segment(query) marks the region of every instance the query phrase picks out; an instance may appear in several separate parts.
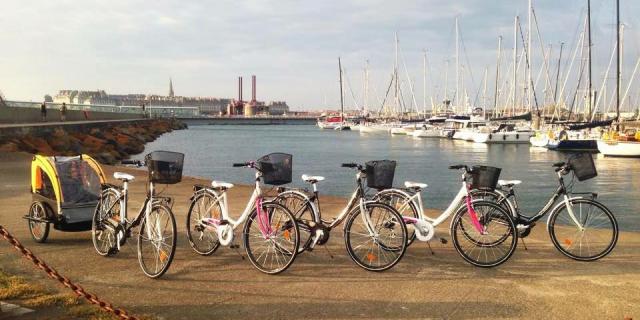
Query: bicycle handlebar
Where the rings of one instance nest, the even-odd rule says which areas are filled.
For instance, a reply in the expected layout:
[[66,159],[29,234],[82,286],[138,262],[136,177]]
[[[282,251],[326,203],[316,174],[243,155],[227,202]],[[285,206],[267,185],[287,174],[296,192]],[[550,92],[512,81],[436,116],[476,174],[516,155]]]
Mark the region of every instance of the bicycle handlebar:
[[143,166],[143,162],[139,160],[126,160],[126,159],[121,161],[121,164],[126,165],[130,165]]
[[340,166],[342,167],[349,168],[356,168],[358,165],[355,163],[344,163]]
[[565,165],[565,162],[557,162],[552,165],[554,167],[561,167]]
[[248,166],[248,163],[246,162],[244,163],[233,163],[232,167],[233,166],[234,167],[243,167]]
[[459,164],[457,165],[453,165],[449,166],[449,170],[450,169],[454,170],[465,169],[466,172],[469,172],[469,169],[467,165]]

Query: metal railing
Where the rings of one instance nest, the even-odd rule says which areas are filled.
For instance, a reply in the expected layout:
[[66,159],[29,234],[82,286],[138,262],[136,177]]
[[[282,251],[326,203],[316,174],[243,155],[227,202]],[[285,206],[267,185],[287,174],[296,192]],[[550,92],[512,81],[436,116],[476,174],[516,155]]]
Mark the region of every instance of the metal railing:
[[[89,111],[94,112],[111,112],[116,113],[139,114],[143,114],[143,109],[139,106],[125,106],[103,105],[95,105],[73,104],[66,104],[67,110]],[[9,100],[5,100],[5,104],[9,107],[24,108],[32,108],[39,109],[42,103],[36,102],[13,101]],[[47,109],[53,109],[60,110],[62,106],[62,103],[45,102]]]

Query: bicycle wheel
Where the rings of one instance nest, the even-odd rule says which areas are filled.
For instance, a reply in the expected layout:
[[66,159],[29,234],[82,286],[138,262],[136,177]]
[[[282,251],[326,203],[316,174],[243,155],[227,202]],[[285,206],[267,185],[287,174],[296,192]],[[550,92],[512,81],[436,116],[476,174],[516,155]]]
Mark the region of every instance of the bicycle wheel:
[[321,222],[315,220],[311,204],[301,195],[296,192],[285,192],[278,195],[278,202],[287,208],[292,213],[296,220],[299,229],[300,245],[298,249],[298,254],[303,252],[310,246],[312,239],[312,226]]
[[141,268],[146,275],[151,278],[157,278],[163,275],[169,269],[175,253],[177,235],[175,218],[170,208],[164,205],[154,205],[149,213],[147,217],[143,217],[140,227],[138,237],[138,258]]
[[503,263],[509,259],[515,250],[517,245],[517,231],[514,223],[508,212],[498,205],[492,202],[482,201],[475,201],[472,205],[479,222],[477,226],[472,219],[472,214],[465,205],[459,209],[454,216],[451,225],[451,234],[454,246],[457,251],[462,257],[466,261],[478,267],[494,267]]
[[115,191],[109,190],[103,192],[94,212],[92,223],[92,240],[95,250],[99,255],[104,256],[115,254],[117,246],[116,230],[110,221],[118,222],[120,221],[121,199]]
[[[402,217],[408,217],[416,219],[420,219],[417,208],[414,202],[404,194],[392,189],[388,189],[380,192],[375,195],[374,200],[381,202],[390,206],[396,210]],[[411,245],[414,241],[416,237],[415,234],[415,229],[413,223],[406,223],[407,233],[407,246]]]
[[207,228],[200,222],[204,218],[222,219],[222,208],[217,198],[207,192],[205,192],[196,196],[191,203],[187,216],[186,224],[188,241],[193,250],[199,254],[205,256],[211,255],[217,250],[220,245],[219,239],[217,233],[214,228]]
[[[353,261],[361,267],[369,271],[384,271],[389,269],[398,263],[405,253],[407,246],[407,229],[400,214],[394,208],[382,203],[377,202],[365,204],[365,210],[364,214],[367,214],[371,224],[368,228],[359,205],[351,211],[345,226],[345,242],[348,253]],[[370,230],[374,232],[375,236],[371,234]]]
[[[39,243],[43,243],[47,240],[50,229],[50,224],[46,222],[41,222],[32,220],[28,220],[28,225],[30,233],[34,241]],[[48,219],[48,211],[46,207],[40,202],[37,201],[32,203],[28,213],[28,217],[34,219],[44,220]]]
[[263,202],[259,216],[256,208],[250,215],[244,226],[243,235],[243,241],[248,258],[255,267],[262,272],[269,274],[277,274],[283,272],[292,264],[296,257],[300,243],[300,238],[298,226],[292,213],[285,207],[281,204],[273,202]]
[[596,201],[589,199],[575,199],[570,200],[575,218],[582,225],[581,229],[577,227],[574,221],[570,216],[566,204],[560,206],[549,216],[548,230],[552,241],[554,245],[561,253],[570,258],[581,261],[593,261],[601,258],[609,254],[616,245],[618,237],[618,225],[616,219],[607,207]]

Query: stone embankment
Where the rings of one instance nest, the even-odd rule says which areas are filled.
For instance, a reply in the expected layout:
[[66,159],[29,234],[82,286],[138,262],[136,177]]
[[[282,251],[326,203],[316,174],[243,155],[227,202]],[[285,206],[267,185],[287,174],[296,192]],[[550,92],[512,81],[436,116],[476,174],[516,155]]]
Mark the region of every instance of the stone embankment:
[[0,152],[26,152],[34,154],[65,156],[69,155],[88,154],[94,157],[99,161],[106,164],[113,164],[132,155],[144,152],[144,145],[165,133],[186,128],[185,124],[177,120],[171,119],[154,119],[152,120],[135,120],[131,121],[71,124],[4,129],[0,133]]

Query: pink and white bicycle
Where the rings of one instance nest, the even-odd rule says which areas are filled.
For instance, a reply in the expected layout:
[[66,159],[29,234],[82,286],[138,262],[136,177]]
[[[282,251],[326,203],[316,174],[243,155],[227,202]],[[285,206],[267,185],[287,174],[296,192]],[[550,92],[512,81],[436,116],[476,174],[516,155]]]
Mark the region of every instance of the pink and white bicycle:
[[254,161],[233,164],[234,167],[245,167],[255,169],[255,188],[241,216],[237,219],[230,218],[227,200],[227,191],[232,188],[234,184],[218,181],[212,181],[211,186],[195,185],[187,218],[187,232],[189,242],[194,251],[201,255],[212,255],[221,245],[235,248],[239,247],[234,242],[234,230],[244,223],[242,236],[244,245],[248,258],[257,269],[268,274],[277,274],[286,270],[295,260],[300,242],[298,225],[293,214],[282,204],[265,199],[261,188],[261,184],[279,185],[291,182],[291,171],[292,159],[291,155],[280,153],[272,153]]
[[[430,217],[426,215],[421,198],[421,191],[426,188],[428,184],[407,181],[403,189],[396,188],[383,190],[375,195],[374,199],[388,204],[395,209],[402,215],[407,226],[409,245],[416,239],[426,242],[436,238],[435,228],[446,221],[449,217],[453,216],[450,223],[450,233],[454,247],[464,260],[475,266],[482,267],[495,267],[507,261],[516,249],[518,237],[515,224],[510,214],[493,200],[481,199],[474,200],[471,195],[472,189],[494,189],[499,177],[500,169],[491,167],[475,166],[471,169],[465,165],[453,165],[449,169],[463,170],[462,177],[462,185],[457,194],[448,207],[438,217]],[[440,238],[441,242],[446,243],[444,239]]]

